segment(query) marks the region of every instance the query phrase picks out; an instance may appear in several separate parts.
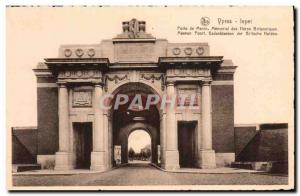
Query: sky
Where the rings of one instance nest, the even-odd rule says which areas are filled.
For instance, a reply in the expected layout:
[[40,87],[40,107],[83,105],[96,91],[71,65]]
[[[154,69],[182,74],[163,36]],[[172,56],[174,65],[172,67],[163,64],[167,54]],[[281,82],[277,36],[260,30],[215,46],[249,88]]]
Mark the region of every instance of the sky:
[[[36,67],[37,63],[45,58],[58,57],[58,49],[61,44],[96,44],[105,39],[111,39],[122,31],[121,22],[135,18],[146,21],[146,31],[157,38],[165,38],[174,43],[185,42],[207,42],[210,46],[210,54],[214,56],[224,56],[224,59],[231,59],[237,68],[234,78],[234,124],[245,124],[286,122],[293,126],[293,79],[294,75],[293,62],[293,37],[291,8],[269,7],[187,7],[183,8],[173,7],[139,7],[124,8],[102,7],[94,7],[90,8],[78,7],[57,8],[44,7],[20,8],[7,8],[6,13],[6,94],[7,116],[7,127],[16,126],[37,126],[37,116],[36,79],[32,69]],[[201,16],[210,17],[215,24],[218,18],[252,19],[254,25],[278,28],[278,36],[271,36],[266,38],[246,36],[237,37],[223,36],[200,36],[194,35],[188,36],[177,35],[177,26],[199,25]]]
[[132,147],[135,152],[138,153],[139,153],[141,149],[145,147],[146,145],[151,144],[151,140],[150,136],[146,131],[142,130],[135,130],[129,135],[128,140],[128,150]]

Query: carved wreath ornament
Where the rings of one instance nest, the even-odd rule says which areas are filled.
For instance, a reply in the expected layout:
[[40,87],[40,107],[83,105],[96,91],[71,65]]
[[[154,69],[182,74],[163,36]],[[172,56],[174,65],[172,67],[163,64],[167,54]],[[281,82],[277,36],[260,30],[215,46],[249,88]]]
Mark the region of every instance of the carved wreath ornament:
[[64,53],[66,57],[70,57],[72,55],[72,51],[70,49],[66,49],[65,48]]
[[164,85],[165,79],[163,74],[159,75],[161,76],[156,76],[153,74],[147,76],[146,74],[141,74],[141,78],[146,80],[150,80],[153,84],[155,80],[159,80],[157,81],[161,80],[162,81],[161,84],[161,89],[164,90]]
[[88,51],[88,53],[87,53],[89,57],[93,57],[95,54],[95,50],[92,48],[91,47]]
[[78,57],[84,56],[83,55],[84,53],[82,49],[80,48],[78,48],[75,52]]
[[175,48],[172,50],[174,55],[180,55],[181,51],[180,48]]
[[121,81],[127,79],[128,79],[127,75],[121,76],[115,75],[112,77],[111,77],[108,75],[106,75],[104,81],[105,87],[105,91],[106,91],[108,90],[107,85],[107,81],[114,81],[115,83],[116,84]]
[[155,80],[161,80],[163,76],[164,75],[156,76],[153,74],[152,74],[148,76],[144,74],[141,74],[141,78],[147,80],[151,80],[151,81],[153,84]]
[[192,48],[185,48],[184,51],[185,54],[189,56],[190,55],[192,54],[193,50]]
[[204,48],[202,47],[198,47],[196,50],[197,54],[200,55],[204,54]]
[[183,52],[180,50],[183,50],[184,54],[188,56],[191,56],[193,54],[194,50],[198,56],[199,54],[199,56],[204,54],[204,49],[203,47],[191,48],[192,47],[181,48],[175,47],[177,48],[173,48],[172,51],[173,55],[178,56]]
[[109,77],[108,74],[105,78],[105,81],[109,80],[110,81],[115,81],[115,85],[116,84],[120,81],[125,80],[123,79],[127,79],[127,75],[125,75],[121,77],[117,75],[112,76],[114,77]]

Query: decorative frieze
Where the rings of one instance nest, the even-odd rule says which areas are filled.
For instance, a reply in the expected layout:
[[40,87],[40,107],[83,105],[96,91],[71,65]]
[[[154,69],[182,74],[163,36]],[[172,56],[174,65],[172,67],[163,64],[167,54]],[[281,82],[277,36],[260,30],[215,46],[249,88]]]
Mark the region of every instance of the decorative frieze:
[[192,68],[173,68],[175,69],[171,69],[167,70],[167,75],[170,76],[210,76],[210,70],[208,69]]
[[84,53],[84,51],[80,48],[79,48],[75,50],[75,53],[77,57],[82,57]]
[[114,83],[117,84],[121,81],[127,79],[128,79],[127,75],[119,76],[121,75],[116,75],[112,76],[106,75],[105,78],[105,82],[106,84],[107,80],[112,81],[116,82]]
[[122,82],[123,84],[125,81],[130,82],[135,82],[133,83],[141,82],[145,82],[150,84],[148,85],[152,85],[157,87],[155,88],[160,88],[163,90],[164,90],[165,80],[165,74],[161,73],[139,73],[141,72],[134,70],[136,71],[128,72],[124,72],[113,74],[108,74],[104,76],[104,87],[105,91],[112,88]]
[[87,53],[89,57],[91,57],[95,56],[95,49],[91,48],[87,50],[89,51]]
[[159,80],[163,79],[163,74],[158,75],[152,74],[147,75],[145,74],[141,74],[141,78],[146,80],[150,80],[153,84],[155,80]]
[[185,48],[184,47],[184,51],[185,55],[189,56],[192,55],[193,51],[194,52],[193,48],[189,47]]
[[103,82],[102,79],[102,74],[100,70],[63,70],[58,73],[57,80],[59,82],[65,82],[74,83],[72,82],[81,83],[86,83]]
[[104,88],[106,92],[108,88],[108,82],[111,81],[109,82],[114,82],[115,85],[124,80],[129,80],[128,75],[126,74],[117,74],[113,75],[105,75],[104,80]]
[[207,44],[205,43],[169,43],[168,45],[167,52],[167,56],[170,57],[191,57],[208,56],[209,54],[209,48]]
[[197,49],[196,47],[196,52],[199,56],[203,55],[205,51],[203,47],[198,47]]
[[100,46],[95,44],[93,45],[69,45],[61,46],[60,51],[60,55],[58,55],[62,58],[79,58],[77,59],[84,58],[95,58],[96,56],[98,57],[101,55]]
[[164,90],[165,82],[165,78],[164,74],[146,74],[142,73],[140,76],[141,79],[144,80],[151,81],[151,83],[154,83],[156,81],[161,81],[161,89]]
[[100,78],[101,76],[101,71],[99,70],[63,70],[65,71],[60,71],[58,75],[58,79],[62,79],[67,78],[65,79],[74,78]]
[[72,50],[67,48],[67,49],[64,50],[64,53],[65,57],[70,57],[72,54]]
[[181,51],[181,49],[176,47],[177,48],[173,48],[172,51],[172,52],[175,56],[180,55]]

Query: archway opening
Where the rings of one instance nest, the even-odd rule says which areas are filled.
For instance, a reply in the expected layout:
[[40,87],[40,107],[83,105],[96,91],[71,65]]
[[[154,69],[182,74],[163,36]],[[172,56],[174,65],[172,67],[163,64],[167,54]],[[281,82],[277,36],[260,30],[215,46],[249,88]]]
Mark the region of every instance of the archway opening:
[[132,132],[130,134],[128,138],[128,163],[150,163],[151,161],[152,156],[151,143],[151,138],[149,134],[144,130],[140,129]]
[[[111,126],[112,140],[112,150],[114,154],[112,154],[112,160],[115,165],[123,164],[129,162],[128,155],[128,151],[129,149],[128,144],[129,140],[128,139],[129,135],[136,130],[142,130],[148,134],[147,137],[151,139],[150,145],[151,153],[150,162],[154,163],[154,164],[158,163],[158,159],[159,155],[158,153],[160,142],[160,117],[159,108],[158,104],[151,104],[147,109],[146,105],[149,95],[158,94],[151,87],[142,83],[128,83],[121,86],[114,92],[114,96],[110,103],[113,107],[117,104],[118,96],[127,96],[127,102],[120,104],[118,108],[111,107],[110,113],[112,122]],[[131,107],[133,103],[140,103],[141,107],[137,107],[137,105]],[[116,149],[118,149],[119,154],[116,154]],[[137,152],[136,153],[140,153],[139,149]],[[123,97],[121,100],[123,101]]]

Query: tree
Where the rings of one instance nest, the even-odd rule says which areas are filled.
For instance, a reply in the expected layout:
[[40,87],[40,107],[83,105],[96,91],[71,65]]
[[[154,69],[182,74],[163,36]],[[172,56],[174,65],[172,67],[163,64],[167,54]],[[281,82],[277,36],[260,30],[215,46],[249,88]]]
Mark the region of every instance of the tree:
[[131,161],[134,159],[135,155],[135,150],[134,152],[133,148],[130,147],[130,148],[128,152],[128,156]]
[[151,149],[147,149],[146,151],[146,155],[148,161],[149,160],[151,156]]
[[148,145],[146,145],[143,149],[142,147],[141,152],[142,160],[149,160],[151,156],[151,147],[149,143]]

